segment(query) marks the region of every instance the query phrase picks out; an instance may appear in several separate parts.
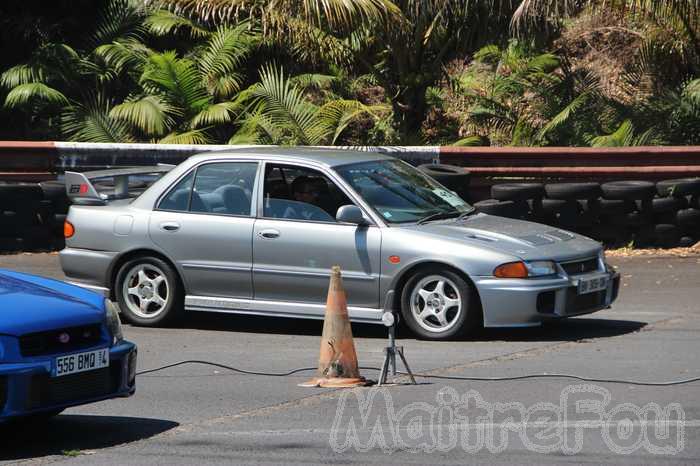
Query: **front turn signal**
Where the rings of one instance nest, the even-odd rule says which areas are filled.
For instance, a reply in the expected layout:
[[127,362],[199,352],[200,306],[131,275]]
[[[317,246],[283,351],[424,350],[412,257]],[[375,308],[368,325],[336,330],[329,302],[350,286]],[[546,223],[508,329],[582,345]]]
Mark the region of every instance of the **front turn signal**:
[[494,269],[493,276],[500,278],[527,278],[529,274],[528,275],[528,270],[524,262],[519,261],[519,262],[506,263],[499,266]]
[[65,221],[64,222],[64,236],[67,240],[67,238],[71,238],[74,234],[75,233],[75,229],[73,225],[69,222],[67,220]]

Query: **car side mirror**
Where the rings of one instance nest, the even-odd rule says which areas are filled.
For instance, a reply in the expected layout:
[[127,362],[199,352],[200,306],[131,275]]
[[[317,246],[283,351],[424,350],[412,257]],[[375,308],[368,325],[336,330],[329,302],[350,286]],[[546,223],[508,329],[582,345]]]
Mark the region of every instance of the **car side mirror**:
[[339,208],[336,215],[336,219],[338,222],[354,224],[362,226],[365,225],[369,225],[370,222],[365,217],[361,209],[354,205],[344,205]]

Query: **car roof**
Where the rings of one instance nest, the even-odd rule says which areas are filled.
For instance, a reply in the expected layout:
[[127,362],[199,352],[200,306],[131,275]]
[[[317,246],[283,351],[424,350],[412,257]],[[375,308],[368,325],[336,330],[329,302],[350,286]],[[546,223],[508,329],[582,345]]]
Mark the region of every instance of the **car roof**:
[[228,158],[235,156],[271,161],[310,161],[331,167],[355,163],[393,159],[390,155],[354,149],[310,147],[253,147],[210,152],[197,154],[190,158],[191,161],[211,160],[218,158]]

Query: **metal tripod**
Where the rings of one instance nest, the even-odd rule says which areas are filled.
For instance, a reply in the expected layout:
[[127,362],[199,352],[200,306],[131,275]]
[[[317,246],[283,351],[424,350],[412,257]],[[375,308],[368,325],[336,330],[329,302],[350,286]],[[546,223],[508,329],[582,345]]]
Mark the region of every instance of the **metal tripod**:
[[396,355],[398,354],[403,364],[410,379],[410,383],[415,385],[416,383],[414,376],[403,353],[403,347],[397,347],[395,343],[395,322],[392,322],[388,329],[389,341],[389,346],[385,347],[384,352],[385,356],[379,378],[378,385],[382,385],[387,384],[387,377],[390,371],[392,376],[397,376],[396,365]]

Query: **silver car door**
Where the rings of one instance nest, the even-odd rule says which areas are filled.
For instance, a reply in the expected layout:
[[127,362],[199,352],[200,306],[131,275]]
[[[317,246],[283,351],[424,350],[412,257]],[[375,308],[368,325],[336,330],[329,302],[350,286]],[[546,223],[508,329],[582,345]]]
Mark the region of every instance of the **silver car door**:
[[180,180],[161,200],[151,216],[149,229],[152,240],[176,263],[183,276],[187,295],[223,297],[252,298],[252,248],[251,241],[254,222],[253,203],[258,162],[215,162],[201,165]]
[[[253,271],[254,293],[256,301],[265,300],[312,303],[316,304],[325,302],[331,266],[340,265],[349,306],[375,308],[379,307],[379,292],[381,229],[375,226],[361,226],[337,223],[334,218],[338,205],[349,201],[336,200],[336,205],[325,208],[333,212],[323,212],[309,208],[308,219],[303,217],[293,218],[296,212],[303,210],[300,202],[290,199],[289,186],[281,188],[281,177],[270,179],[272,171],[282,164],[267,164],[265,171],[268,175],[267,184],[262,193],[258,215],[254,228],[253,243]],[[317,177],[325,176],[320,172],[303,169]],[[315,308],[309,308],[308,313],[323,312]],[[345,195],[336,185],[332,184],[332,188],[337,189],[346,200]],[[284,179],[285,183],[292,183],[289,174]],[[329,178],[325,177],[327,183],[333,183]],[[293,170],[295,166],[285,165]]]

